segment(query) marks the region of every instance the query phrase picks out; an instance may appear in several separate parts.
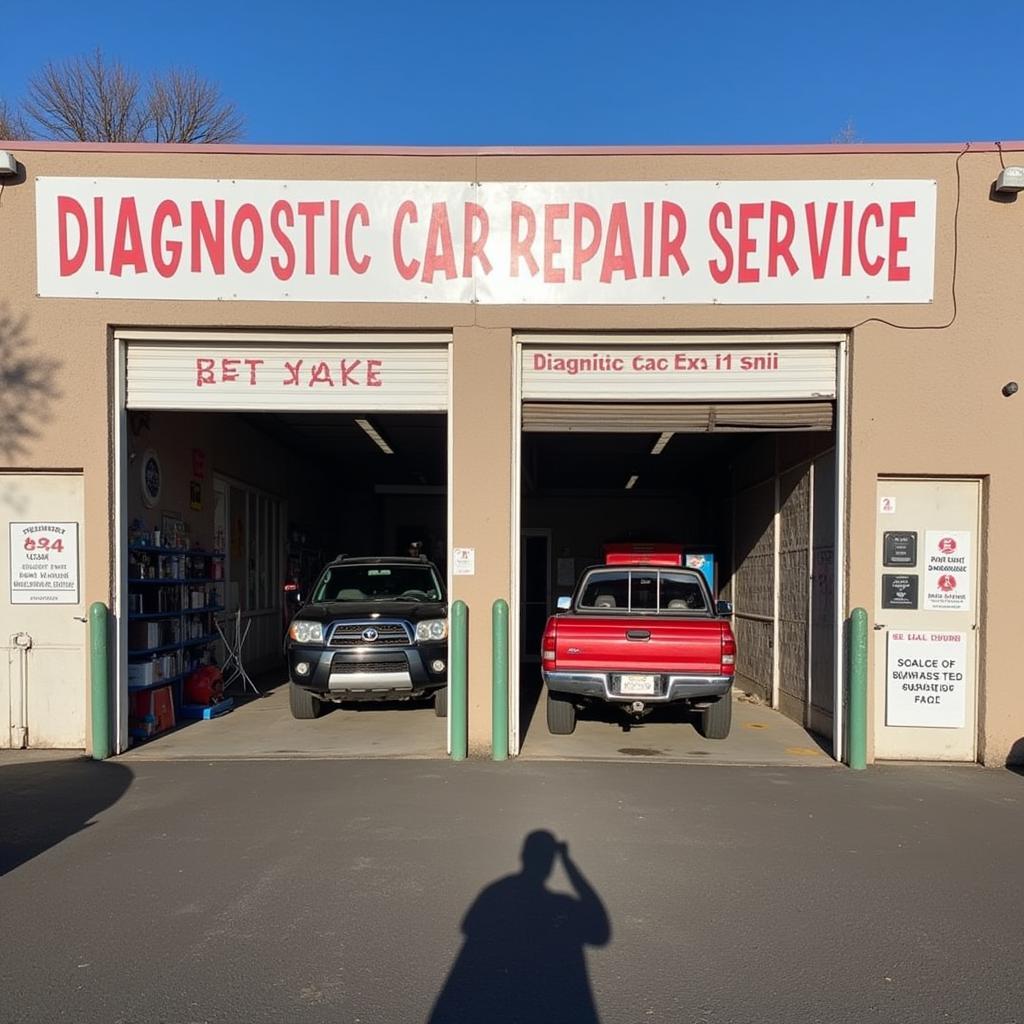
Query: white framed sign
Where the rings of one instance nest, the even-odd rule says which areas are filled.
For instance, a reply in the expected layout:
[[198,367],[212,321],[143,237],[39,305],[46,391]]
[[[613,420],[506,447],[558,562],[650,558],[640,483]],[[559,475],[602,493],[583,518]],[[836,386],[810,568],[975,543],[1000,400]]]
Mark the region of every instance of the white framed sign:
[[925,609],[939,611],[965,611],[970,609],[971,559],[971,535],[969,531],[930,531],[925,533]]
[[471,576],[475,575],[475,548],[467,547],[457,547],[453,549],[453,575],[458,576]]
[[78,538],[79,524],[75,522],[11,522],[10,527],[10,591],[12,604],[78,604],[80,588]]
[[966,724],[967,664],[967,634],[963,632],[941,632],[930,630],[893,630],[888,633],[887,658],[886,725],[902,727],[960,728]]
[[308,302],[412,302],[506,304],[830,304],[925,303],[933,300],[937,186],[935,180],[625,181],[490,182],[246,180],[40,177],[36,179],[37,287],[40,297]]

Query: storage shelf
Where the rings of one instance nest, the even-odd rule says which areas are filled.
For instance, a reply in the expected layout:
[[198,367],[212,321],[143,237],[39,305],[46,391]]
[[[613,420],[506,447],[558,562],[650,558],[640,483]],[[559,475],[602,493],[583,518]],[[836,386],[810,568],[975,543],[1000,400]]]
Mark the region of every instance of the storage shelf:
[[170,585],[177,584],[179,585],[188,582],[185,578],[135,578],[129,577],[128,582],[129,585],[138,584],[161,584]]
[[219,634],[209,634],[202,637],[192,639],[181,642],[180,646],[184,648],[193,647],[209,643],[219,639]]
[[174,641],[174,642],[150,648],[136,649],[129,649],[127,652],[128,657],[142,657],[171,651],[179,649],[182,645],[180,641]]
[[219,584],[225,582],[223,579],[205,578],[188,578],[183,581],[189,584]]
[[165,678],[149,684],[131,685],[127,686],[129,691],[140,691],[147,690],[167,685],[172,685],[183,680],[188,673],[180,673],[174,676]]
[[155,620],[178,617],[182,614],[181,610],[173,610],[169,611],[150,613],[128,613],[128,621],[136,621]]

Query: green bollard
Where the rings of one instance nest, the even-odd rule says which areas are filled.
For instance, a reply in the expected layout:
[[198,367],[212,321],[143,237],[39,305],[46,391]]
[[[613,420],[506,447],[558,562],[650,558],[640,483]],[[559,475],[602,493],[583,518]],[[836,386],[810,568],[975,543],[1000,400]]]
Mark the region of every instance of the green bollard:
[[108,609],[102,602],[96,602],[91,605],[88,613],[90,654],[92,758],[102,760],[110,756],[110,696],[108,650]]
[[449,684],[449,706],[451,745],[451,759],[455,761],[465,760],[467,756],[468,733],[468,607],[464,601],[458,600],[451,605],[451,642]]
[[850,616],[849,645],[847,756],[848,766],[854,770],[866,769],[867,735],[867,675],[868,619],[866,609],[854,608]]
[[508,756],[508,711],[509,661],[508,653],[509,641],[509,605],[504,599],[497,599],[492,606],[492,761],[505,761]]

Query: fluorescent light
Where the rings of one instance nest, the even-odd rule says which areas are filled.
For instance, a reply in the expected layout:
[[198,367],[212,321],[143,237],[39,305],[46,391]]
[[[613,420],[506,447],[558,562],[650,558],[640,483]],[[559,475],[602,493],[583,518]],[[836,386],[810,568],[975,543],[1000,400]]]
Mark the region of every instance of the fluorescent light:
[[638,481],[638,475],[634,474],[628,480],[625,485],[625,489],[632,489]]
[[657,455],[661,453],[667,445],[670,439],[674,436],[674,432],[669,431],[661,433],[661,434],[651,450],[650,455]]
[[368,420],[363,418],[356,418],[355,421],[377,445],[384,453],[389,455],[394,454],[393,450]]

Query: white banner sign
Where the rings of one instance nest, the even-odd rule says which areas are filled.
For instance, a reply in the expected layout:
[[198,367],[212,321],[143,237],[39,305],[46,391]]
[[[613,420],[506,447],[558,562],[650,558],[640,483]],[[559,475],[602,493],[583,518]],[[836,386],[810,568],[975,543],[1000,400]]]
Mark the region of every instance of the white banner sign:
[[50,297],[348,302],[411,302],[517,304],[703,304],[924,303],[933,299],[937,184],[931,180],[875,180],[465,183],[441,182],[297,181],[128,178],[39,178],[36,183],[38,293]]
[[891,726],[962,728],[966,721],[967,665],[967,635],[961,632],[951,633],[900,630],[888,632],[886,725]]
[[970,563],[971,535],[969,531],[926,531],[925,579],[925,609],[932,610],[961,611],[969,610],[971,567]]
[[27,523],[13,521],[10,525],[10,587],[12,604],[79,604],[78,522]]

